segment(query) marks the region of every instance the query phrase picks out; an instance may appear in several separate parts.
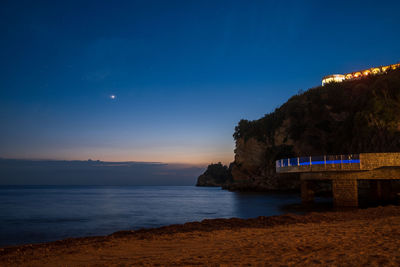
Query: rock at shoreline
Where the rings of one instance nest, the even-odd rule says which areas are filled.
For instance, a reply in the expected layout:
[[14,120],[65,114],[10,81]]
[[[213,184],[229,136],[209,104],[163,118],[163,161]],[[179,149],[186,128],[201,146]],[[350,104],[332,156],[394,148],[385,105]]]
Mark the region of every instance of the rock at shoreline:
[[226,166],[219,162],[219,163],[214,164],[210,164],[207,168],[207,170],[201,175],[198,178],[196,186],[215,186],[215,187],[219,186],[223,186],[228,183],[231,182],[232,178],[230,169]]

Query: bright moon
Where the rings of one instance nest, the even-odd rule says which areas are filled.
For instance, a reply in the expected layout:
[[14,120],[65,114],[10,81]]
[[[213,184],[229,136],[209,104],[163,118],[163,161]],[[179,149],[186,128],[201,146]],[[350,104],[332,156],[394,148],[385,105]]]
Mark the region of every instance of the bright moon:
[[114,95],[110,95],[111,100],[112,99],[115,99],[117,97]]

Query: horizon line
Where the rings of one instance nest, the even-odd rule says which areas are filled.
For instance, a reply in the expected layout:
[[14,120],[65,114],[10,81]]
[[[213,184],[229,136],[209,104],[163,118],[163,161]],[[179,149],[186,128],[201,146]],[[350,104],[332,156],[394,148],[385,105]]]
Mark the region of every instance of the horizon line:
[[85,160],[81,159],[62,159],[40,158],[24,158],[6,157],[0,156],[0,160],[5,160],[26,161],[34,161],[41,162],[45,161],[64,162],[93,162],[114,163],[135,163],[152,164],[156,164],[187,165],[192,165],[199,166],[208,165],[220,162],[224,164],[226,163],[223,161],[216,161],[192,163],[184,162],[173,162],[151,161],[131,161],[133,160],[118,161],[94,159],[89,159]]

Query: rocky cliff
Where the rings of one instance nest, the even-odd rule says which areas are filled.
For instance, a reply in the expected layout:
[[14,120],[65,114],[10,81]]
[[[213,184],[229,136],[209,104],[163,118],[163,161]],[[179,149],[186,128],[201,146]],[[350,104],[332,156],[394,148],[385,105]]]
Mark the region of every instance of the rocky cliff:
[[206,171],[201,175],[198,178],[196,186],[223,186],[227,184],[232,182],[231,168],[222,164],[220,162],[216,164],[211,164],[208,166]]
[[235,157],[235,161],[231,164],[232,182],[224,185],[224,188],[232,190],[260,191],[277,190],[296,190],[299,186],[299,180],[297,174],[287,174],[278,176],[275,172],[275,163],[265,158],[270,148],[267,144],[252,137],[247,140],[241,138],[236,141]]
[[236,142],[235,159],[231,166],[232,180],[222,186],[234,190],[282,190],[297,189],[299,185],[299,180],[296,174],[278,176],[275,172],[275,160],[290,157],[330,154],[346,154],[368,152],[400,152],[400,70],[394,70],[382,75],[372,76],[358,80],[339,83],[328,84],[323,87],[316,87],[292,97],[285,103],[273,112],[256,121],[241,120],[235,129],[234,138]]

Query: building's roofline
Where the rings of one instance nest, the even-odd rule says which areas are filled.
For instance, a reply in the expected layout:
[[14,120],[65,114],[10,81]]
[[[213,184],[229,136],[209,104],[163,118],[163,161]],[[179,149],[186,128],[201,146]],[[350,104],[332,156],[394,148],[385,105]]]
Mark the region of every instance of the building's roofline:
[[383,65],[375,67],[367,68],[368,69],[359,70],[343,74],[333,74],[324,76],[323,79],[327,77],[331,77],[337,75],[341,75],[345,76],[349,74],[354,74],[359,72],[362,73],[366,71],[369,71],[373,69],[380,68],[390,68],[394,66],[397,68],[400,68],[400,62],[397,63],[388,65]]
[[323,80],[327,78],[338,77],[345,77],[345,75],[341,74],[333,74],[325,76],[322,78]]
[[359,78],[363,76],[367,76],[371,74],[379,74],[387,72],[387,70],[393,69],[400,69],[400,62],[398,63],[377,67],[373,67],[366,69],[356,71],[343,74],[335,74],[327,75],[322,78],[322,82],[326,79],[332,78],[339,77],[345,78],[345,80],[351,80],[349,79]]

